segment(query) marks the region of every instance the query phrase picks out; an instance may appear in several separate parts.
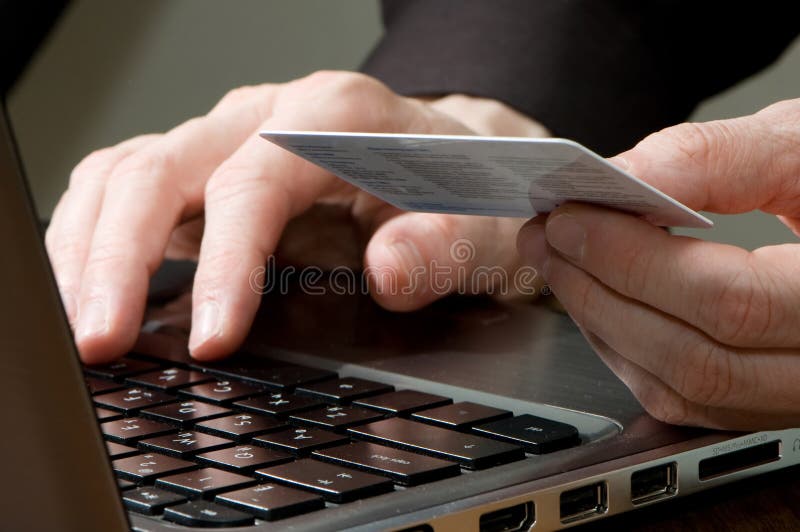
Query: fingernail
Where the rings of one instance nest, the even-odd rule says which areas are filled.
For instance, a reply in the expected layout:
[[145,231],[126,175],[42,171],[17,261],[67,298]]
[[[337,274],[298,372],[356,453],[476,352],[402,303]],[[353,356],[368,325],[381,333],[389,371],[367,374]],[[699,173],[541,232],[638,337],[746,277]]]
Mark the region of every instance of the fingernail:
[[208,341],[208,340],[221,334],[220,305],[215,301],[207,301],[203,303],[193,312],[189,346],[190,350],[193,350]]
[[561,213],[548,220],[545,231],[548,243],[563,255],[571,259],[576,262],[580,262],[583,258],[586,236],[586,232],[573,215],[566,213]]
[[76,329],[76,336],[82,338],[103,335],[108,329],[108,308],[105,299],[101,298],[94,298],[89,300],[79,308],[78,325]]
[[518,251],[523,262],[537,269],[537,270],[542,277],[546,277],[549,264],[549,254],[546,242],[544,224],[529,224],[522,227],[519,232],[517,239],[517,243]]

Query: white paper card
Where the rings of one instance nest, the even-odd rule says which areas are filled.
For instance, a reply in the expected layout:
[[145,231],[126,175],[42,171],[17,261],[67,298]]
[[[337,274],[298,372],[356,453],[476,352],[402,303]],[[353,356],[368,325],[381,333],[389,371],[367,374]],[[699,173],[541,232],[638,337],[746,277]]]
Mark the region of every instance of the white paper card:
[[656,225],[708,228],[714,225],[711,221],[642,181],[612,165],[580,144],[564,139],[542,139],[532,138],[279,131],[262,131],[261,136],[393,205],[409,211],[529,218],[552,210],[560,204],[571,201],[595,204],[639,214]]

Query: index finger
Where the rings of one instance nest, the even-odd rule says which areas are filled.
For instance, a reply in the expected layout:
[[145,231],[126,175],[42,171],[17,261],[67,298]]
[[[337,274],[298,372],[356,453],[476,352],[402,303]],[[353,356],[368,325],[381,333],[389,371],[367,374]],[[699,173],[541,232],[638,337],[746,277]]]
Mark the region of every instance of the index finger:
[[794,245],[775,246],[751,252],[732,246],[672,235],[638,218],[619,212],[586,205],[571,204],[560,208],[552,213],[545,227],[546,241],[564,257],[620,294],[645,303],[695,326],[722,343],[742,347],[791,347],[800,343],[800,333],[794,325],[800,321],[800,310],[794,299],[800,288],[799,247]]
[[[192,355],[200,359],[214,359],[229,353],[242,342],[250,327],[261,298],[259,288],[252,286],[251,275],[265,265],[289,219],[310,207],[319,196],[340,182],[330,173],[258,137],[254,132],[253,136],[216,171],[209,181],[206,190],[206,223],[193,293],[193,320],[190,344]],[[417,104],[399,96],[377,81],[360,74],[327,72],[315,74],[282,87],[273,115],[262,128],[294,130],[427,132],[433,129],[433,119]]]
[[774,104],[751,116],[701,123],[686,123],[671,127],[650,135],[630,150],[610,160],[614,163],[693,209],[724,213],[740,213],[758,209],[791,217],[800,216],[800,204],[795,200],[800,194],[800,182],[796,179],[800,171],[800,157],[796,148],[800,142],[800,99]]

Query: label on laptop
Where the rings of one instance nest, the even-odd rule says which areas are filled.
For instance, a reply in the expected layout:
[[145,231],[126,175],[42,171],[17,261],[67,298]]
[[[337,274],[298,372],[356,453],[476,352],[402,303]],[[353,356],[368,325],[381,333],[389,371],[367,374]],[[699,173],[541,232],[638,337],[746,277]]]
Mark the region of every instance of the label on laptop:
[[618,168],[581,145],[569,140],[532,138],[276,131],[261,131],[262,137],[329,171],[342,179],[403,210],[439,213],[528,218],[551,211],[560,204],[571,201],[595,204],[639,214],[655,225],[708,228],[714,225],[711,221],[644,182]]

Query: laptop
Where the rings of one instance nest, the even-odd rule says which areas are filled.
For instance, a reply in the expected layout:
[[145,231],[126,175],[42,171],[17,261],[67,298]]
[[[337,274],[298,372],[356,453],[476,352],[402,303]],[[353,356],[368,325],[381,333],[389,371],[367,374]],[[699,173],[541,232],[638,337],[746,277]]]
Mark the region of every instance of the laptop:
[[168,263],[154,281],[153,299],[135,350],[114,364],[101,367],[81,367],[42,243],[42,236],[4,111],[0,126],[0,365],[3,374],[0,450],[6,480],[0,500],[3,530],[166,531],[199,529],[248,530],[541,531],[572,527],[800,463],[800,428],[744,434],[669,426],[648,416],[620,381],[595,356],[567,316],[552,305],[499,302],[485,298],[448,298],[414,314],[393,314],[378,308],[366,294],[306,293],[294,286],[266,295],[251,333],[240,353],[212,365],[193,361],[186,351],[191,268]]

